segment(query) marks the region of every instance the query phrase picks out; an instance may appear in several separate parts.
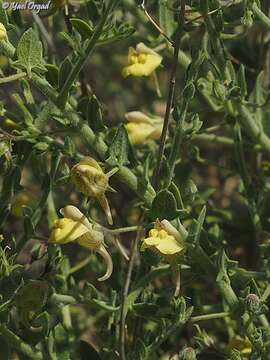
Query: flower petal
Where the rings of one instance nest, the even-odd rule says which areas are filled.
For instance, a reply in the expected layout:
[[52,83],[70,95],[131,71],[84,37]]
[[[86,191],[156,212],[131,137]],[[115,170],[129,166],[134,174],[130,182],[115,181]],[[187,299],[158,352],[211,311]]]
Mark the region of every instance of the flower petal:
[[88,232],[89,232],[89,230],[86,226],[79,222],[75,221],[71,219],[63,218],[64,219],[59,219],[55,221],[54,227],[52,231],[51,235],[49,239],[49,243],[52,243],[63,244],[77,240],[80,237]]
[[143,250],[147,248],[155,249],[162,255],[174,255],[179,254],[184,250],[184,246],[180,245],[173,236],[169,235],[167,235],[167,236],[163,238],[157,237],[152,237],[146,238],[143,242],[141,249],[142,250]]
[[135,145],[139,144],[143,144],[155,131],[155,130],[152,125],[148,124],[140,123],[129,123],[125,125],[126,130],[127,130],[130,142]]
[[144,76],[149,76],[161,63],[162,59],[163,58],[158,55],[148,54],[146,54],[146,58],[144,62],[145,63],[138,63],[132,64],[127,66],[123,68],[122,75],[125,77],[129,77],[127,76],[131,75],[139,77]]

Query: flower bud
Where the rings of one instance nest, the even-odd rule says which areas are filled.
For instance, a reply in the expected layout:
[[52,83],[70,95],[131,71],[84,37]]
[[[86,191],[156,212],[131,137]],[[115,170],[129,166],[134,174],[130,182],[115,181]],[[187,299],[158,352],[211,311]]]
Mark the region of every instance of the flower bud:
[[1,22],[0,25],[0,40],[3,40],[7,38],[7,32],[5,27]]
[[113,223],[110,209],[109,204],[105,195],[106,190],[109,188],[108,180],[110,175],[104,173],[102,169],[97,162],[97,161],[89,157],[83,159],[71,169],[71,178],[77,190],[77,191],[81,192],[87,196],[91,197],[96,198],[104,211],[107,217],[109,224]]
[[245,300],[245,304],[248,312],[252,314],[253,314],[259,311],[260,309],[260,304],[261,306],[260,300],[256,294],[250,293],[252,294],[247,295],[246,299]]
[[180,354],[180,358],[178,359],[183,360],[195,360],[197,359],[196,354],[193,348],[192,347],[189,347],[185,348]]
[[71,177],[78,191],[83,193],[88,196],[97,198],[103,195],[107,189],[108,185],[108,179],[101,168],[95,160],[91,158],[86,158],[82,160],[71,169]]

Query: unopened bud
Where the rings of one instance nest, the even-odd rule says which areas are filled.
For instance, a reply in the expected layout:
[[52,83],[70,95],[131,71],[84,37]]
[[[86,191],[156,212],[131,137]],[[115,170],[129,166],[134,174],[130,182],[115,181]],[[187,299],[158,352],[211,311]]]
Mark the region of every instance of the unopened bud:
[[246,307],[248,312],[252,313],[256,313],[260,308],[260,300],[256,294],[250,294],[246,297],[245,301]]
[[179,355],[180,355],[179,359],[182,360],[195,360],[197,359],[195,351],[192,347],[188,347],[184,349]]
[[71,169],[71,178],[77,190],[87,196],[92,197],[97,199],[104,211],[107,217],[109,224],[113,223],[110,209],[105,193],[109,186],[108,182],[110,174],[105,174],[102,169],[97,162],[97,161],[90,157],[86,157],[77,164]]

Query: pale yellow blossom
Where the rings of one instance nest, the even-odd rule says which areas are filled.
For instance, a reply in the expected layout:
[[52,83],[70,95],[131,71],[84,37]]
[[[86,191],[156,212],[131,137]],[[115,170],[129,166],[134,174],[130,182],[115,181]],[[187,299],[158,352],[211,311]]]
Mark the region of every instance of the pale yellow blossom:
[[143,144],[150,140],[158,140],[161,136],[163,124],[163,119],[160,117],[150,117],[143,113],[139,111],[133,111],[125,114],[125,117],[128,123],[125,126],[128,133],[129,138],[130,142],[134,145]]
[[170,262],[174,260],[178,256],[183,254],[185,250],[185,244],[180,234],[170,223],[170,222],[164,219],[160,222],[156,221],[154,228],[149,231],[149,236],[143,240],[141,248],[142,252],[143,251],[148,248],[155,251],[163,257]]
[[122,75],[125,77],[131,76],[130,75],[138,77],[151,75],[155,70],[160,65],[162,61],[162,57],[156,52],[151,49],[142,43],[138,43],[135,50],[133,47],[129,47],[128,60],[128,65],[123,68]]
[[99,281],[103,281],[108,279],[111,275],[113,270],[113,265],[112,260],[110,255],[107,251],[104,245],[104,236],[102,232],[95,229],[86,217],[85,215],[80,212],[80,210],[73,206],[69,205],[59,211],[64,217],[60,219],[55,220],[54,227],[52,231],[49,239],[49,243],[61,245],[71,242],[76,242],[80,245],[90,250],[94,251],[98,253],[102,256],[105,261],[107,268],[106,272],[104,276],[98,279]]

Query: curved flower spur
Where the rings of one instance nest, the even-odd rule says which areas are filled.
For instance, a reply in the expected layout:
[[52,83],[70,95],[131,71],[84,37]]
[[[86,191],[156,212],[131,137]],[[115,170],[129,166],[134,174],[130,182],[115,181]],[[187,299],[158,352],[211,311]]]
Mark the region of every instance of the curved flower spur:
[[60,210],[60,212],[64,217],[60,219],[55,220],[54,227],[52,231],[51,235],[49,239],[49,243],[57,244],[62,245],[71,242],[76,242],[80,245],[88,249],[96,252],[101,255],[105,262],[107,267],[106,272],[102,277],[98,278],[98,281],[104,281],[108,279],[111,275],[113,270],[113,263],[110,255],[106,249],[104,243],[104,235],[102,231],[96,230],[86,217],[79,209],[72,205],[68,205]]
[[71,178],[77,190],[87,196],[97,199],[99,203],[106,215],[109,224],[112,225],[113,221],[111,212],[109,204],[105,194],[105,192],[112,189],[109,185],[109,178],[119,170],[115,169],[106,174],[104,172],[96,160],[90,157],[86,157],[77,164],[72,167],[71,172]]

